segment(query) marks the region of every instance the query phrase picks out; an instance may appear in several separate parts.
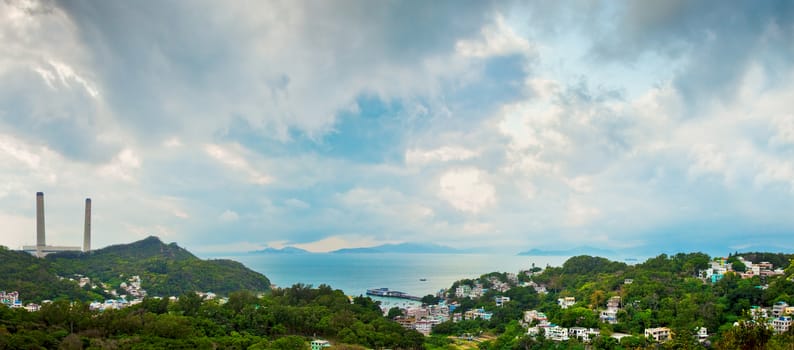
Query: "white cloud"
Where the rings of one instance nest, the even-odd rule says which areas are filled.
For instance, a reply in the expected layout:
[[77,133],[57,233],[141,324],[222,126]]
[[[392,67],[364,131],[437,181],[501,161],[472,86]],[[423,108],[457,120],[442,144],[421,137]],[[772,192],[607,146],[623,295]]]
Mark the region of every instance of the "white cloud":
[[567,218],[565,224],[573,227],[583,226],[590,223],[594,219],[598,217],[600,213],[599,209],[585,204],[578,200],[574,199],[574,200],[569,201],[567,209]]
[[167,148],[178,148],[182,146],[184,146],[183,145],[179,137],[175,136],[173,136],[163,141],[163,146]]
[[120,152],[107,164],[101,167],[99,171],[101,174],[107,177],[116,179],[127,182],[136,182],[135,171],[141,167],[141,161],[137,153],[133,150],[129,148],[125,148]]
[[[13,160],[21,163],[33,170],[38,169],[41,161],[41,157],[17,140],[9,136],[0,134],[0,154],[4,154]],[[40,148],[39,152],[46,152],[48,151]]]
[[238,213],[234,211],[227,209],[221,214],[220,214],[219,218],[221,221],[228,222],[233,222],[238,221],[239,217]]
[[301,200],[294,198],[290,198],[285,201],[285,204],[289,207],[297,209],[309,209],[311,206],[307,203]]
[[215,144],[207,144],[205,147],[205,152],[214,159],[218,161],[222,164],[232,169],[248,175],[248,181],[257,185],[265,185],[273,182],[273,178],[261,171],[257,169],[241,154],[243,153],[247,153],[241,146],[237,145],[230,147],[225,147]]
[[307,243],[294,244],[292,246],[312,252],[328,252],[345,248],[357,248],[370,247],[390,243],[397,243],[394,241],[384,241],[378,240],[374,237],[370,236],[352,235],[334,235],[315,241]]
[[477,213],[496,203],[496,194],[495,187],[487,181],[485,174],[480,170],[476,168],[464,168],[445,172],[439,179],[439,196],[455,208],[465,212]]
[[31,245],[35,244],[35,220],[30,216],[24,216],[0,212],[0,220],[3,224],[3,233],[0,237],[0,244],[12,249],[19,249],[23,245]]
[[405,158],[405,162],[410,165],[414,164],[421,165],[436,162],[444,162],[468,160],[479,156],[479,152],[456,146],[444,146],[436,149],[430,150],[413,149],[406,151]]
[[408,222],[417,222],[422,219],[433,217],[434,211],[428,207],[415,202],[412,198],[407,197],[403,194],[390,188],[373,189],[365,188],[355,188],[339,195],[340,201],[350,210],[356,212],[365,212],[374,213],[383,217],[396,224],[404,225]]
[[790,161],[769,160],[762,162],[760,171],[756,175],[753,180],[755,185],[759,187],[769,186],[774,184],[781,183],[788,186],[791,193],[794,194],[794,164]]
[[593,187],[592,178],[585,176],[578,176],[573,178],[567,179],[565,181],[571,189],[577,192],[584,193],[589,193],[593,191]]
[[513,54],[523,54],[529,56],[534,54],[534,48],[526,39],[518,35],[505,21],[503,16],[497,15],[493,24],[484,27],[481,31],[481,38],[477,39],[469,39],[461,40],[456,43],[456,51],[461,55],[467,57],[485,58],[493,56],[497,56]]
[[789,146],[794,145],[794,115],[789,114],[784,116],[780,116],[773,118],[770,124],[774,134],[769,141],[770,145],[775,146]]
[[71,88],[70,82],[78,83],[77,84],[84,89],[87,94],[96,99],[99,95],[99,92],[95,85],[76,73],[74,68],[65,63],[54,60],[47,60],[48,65],[34,67],[33,70],[38,73],[48,86],[53,89],[56,89],[56,84],[60,83],[60,85],[66,88]]

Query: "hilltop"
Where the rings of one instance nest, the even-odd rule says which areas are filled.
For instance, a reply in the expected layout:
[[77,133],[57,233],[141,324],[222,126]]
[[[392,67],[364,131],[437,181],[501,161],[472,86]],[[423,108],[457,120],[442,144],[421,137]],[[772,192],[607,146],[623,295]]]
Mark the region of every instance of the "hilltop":
[[[38,300],[65,296],[85,300],[96,299],[98,295],[103,295],[102,288],[93,289],[88,286],[81,289],[74,283],[57,277],[73,277],[82,275],[90,278],[93,284],[101,282],[115,289],[133,275],[141,276],[143,288],[151,295],[167,296],[178,295],[194,291],[210,291],[221,295],[240,290],[263,291],[269,290],[270,282],[265,276],[249,269],[240,263],[232,260],[202,260],[175,243],[165,244],[158,237],[151,236],[142,240],[128,244],[114,245],[86,253],[78,252],[65,252],[52,254],[43,259],[37,259],[25,253],[5,250],[0,252],[3,256],[4,266],[0,266],[0,289],[17,290],[28,300]],[[49,287],[56,283],[59,287]]]

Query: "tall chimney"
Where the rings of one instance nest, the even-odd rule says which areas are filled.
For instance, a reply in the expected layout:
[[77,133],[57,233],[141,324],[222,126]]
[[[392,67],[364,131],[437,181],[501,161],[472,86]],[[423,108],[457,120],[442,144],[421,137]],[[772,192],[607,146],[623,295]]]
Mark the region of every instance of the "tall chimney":
[[91,249],[91,199],[86,197],[85,206],[85,215],[84,232],[83,251],[88,253]]
[[36,197],[36,204],[37,226],[37,251],[43,249],[46,244],[45,239],[45,229],[44,206],[44,196],[43,192],[37,192]]

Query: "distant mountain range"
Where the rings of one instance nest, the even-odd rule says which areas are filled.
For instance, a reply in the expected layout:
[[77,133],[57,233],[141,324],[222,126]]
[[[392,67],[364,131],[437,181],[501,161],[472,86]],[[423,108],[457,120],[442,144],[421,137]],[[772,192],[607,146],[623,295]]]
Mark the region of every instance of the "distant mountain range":
[[472,250],[461,250],[445,246],[435,244],[423,243],[401,243],[399,244],[385,244],[373,247],[355,248],[346,248],[333,251],[330,253],[339,254],[349,254],[372,253],[401,253],[424,254],[449,254],[468,253]]
[[[475,251],[470,249],[462,250],[441,245],[425,243],[402,243],[398,244],[385,244],[371,247],[351,248],[345,248],[328,252],[334,254],[360,254],[383,253],[399,253],[422,254],[450,254],[471,253]],[[285,255],[290,254],[311,254],[311,252],[295,247],[274,248],[268,247],[263,249],[249,252],[251,254],[281,254]]]
[[254,254],[282,254],[286,255],[291,254],[310,254],[311,252],[299,248],[293,247],[284,247],[279,249],[275,248],[267,247],[265,249],[248,252]]
[[603,256],[601,257],[609,256],[613,256],[617,253],[611,250],[585,246],[564,250],[547,250],[535,248],[516,254],[522,256],[567,256],[588,255]]

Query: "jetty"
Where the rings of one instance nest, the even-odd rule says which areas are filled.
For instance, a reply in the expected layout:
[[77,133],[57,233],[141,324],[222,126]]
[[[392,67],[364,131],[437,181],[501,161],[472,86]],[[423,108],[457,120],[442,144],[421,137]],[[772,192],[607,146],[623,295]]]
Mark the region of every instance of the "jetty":
[[421,297],[413,296],[403,292],[399,291],[391,290],[388,288],[379,288],[375,289],[367,289],[366,294],[371,296],[386,297],[405,299],[417,301],[421,301]]

